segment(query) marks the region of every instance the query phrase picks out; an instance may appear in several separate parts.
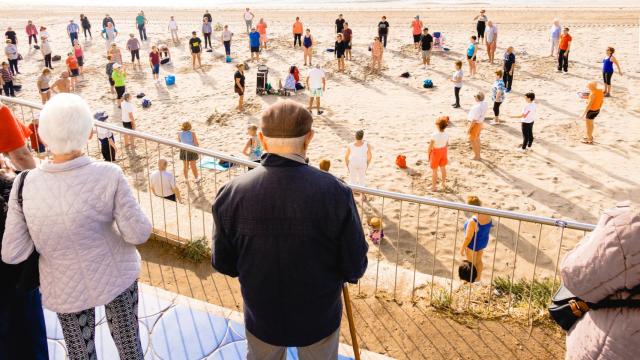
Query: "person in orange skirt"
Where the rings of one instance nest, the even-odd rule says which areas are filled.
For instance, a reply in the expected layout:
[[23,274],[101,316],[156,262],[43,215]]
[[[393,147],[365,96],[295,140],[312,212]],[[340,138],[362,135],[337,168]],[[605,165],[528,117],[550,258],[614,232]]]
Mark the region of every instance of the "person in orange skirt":
[[432,170],[432,184],[431,191],[437,191],[437,182],[438,178],[437,173],[437,169],[440,168],[442,180],[442,190],[446,192],[446,166],[448,162],[448,143],[449,137],[446,130],[449,124],[449,116],[440,116],[435,123],[437,130],[433,132],[429,145],[428,152],[429,163]]

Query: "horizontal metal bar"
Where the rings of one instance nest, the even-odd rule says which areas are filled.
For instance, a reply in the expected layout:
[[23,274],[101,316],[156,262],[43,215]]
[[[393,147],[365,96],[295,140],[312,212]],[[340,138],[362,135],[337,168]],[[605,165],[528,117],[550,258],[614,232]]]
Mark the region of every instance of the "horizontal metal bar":
[[[353,185],[349,185],[354,191],[370,195],[388,198],[396,200],[469,212],[479,213],[516,220],[540,224],[584,231],[591,231],[595,229],[595,225],[569,220],[556,219],[542,216],[524,214],[515,212],[469,205],[461,203],[414,195],[364,187]],[[258,166],[257,163],[212,150],[191,146],[142,132],[131,130],[110,124],[94,120],[94,126],[103,128],[120,133],[155,142],[161,144],[213,157],[251,168]],[[42,105],[34,102],[0,96],[0,100],[5,103],[12,103],[37,109],[42,109]]]

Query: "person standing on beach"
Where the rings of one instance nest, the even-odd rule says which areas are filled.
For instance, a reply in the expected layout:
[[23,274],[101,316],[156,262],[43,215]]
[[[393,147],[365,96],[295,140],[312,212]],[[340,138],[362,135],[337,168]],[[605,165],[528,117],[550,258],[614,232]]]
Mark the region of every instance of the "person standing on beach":
[[79,66],[78,61],[73,52],[69,52],[67,58],[65,62],[67,66],[67,70],[70,75],[71,81],[71,86],[70,90],[73,92],[77,91],[76,90],[77,82],[77,78],[79,75]]
[[118,31],[117,30],[112,22],[108,22],[105,28],[102,30],[101,35],[105,40],[105,45],[108,52],[111,47],[111,46],[115,41],[118,35]]
[[249,124],[247,127],[247,134],[249,137],[242,152],[251,161],[259,163],[263,153],[262,146],[259,140],[257,132],[258,132],[258,126],[254,124]]
[[158,50],[157,46],[153,45],[151,51],[149,54],[149,62],[152,72],[152,74],[154,81],[159,82],[160,58],[160,54]]
[[79,26],[75,23],[73,19],[72,18],[67,26],[67,33],[73,47],[74,41],[78,39],[79,31]]
[[[461,246],[460,255],[465,256],[477,271],[477,275],[473,274],[471,278],[480,279],[483,271],[483,261],[482,261],[484,249],[488,246],[490,238],[490,232],[493,225],[491,216],[479,213],[476,213],[464,222],[464,226],[465,236]],[[476,196],[469,196],[466,204],[474,206],[482,206],[480,199]]]
[[316,65],[313,69],[310,70],[306,79],[306,85],[310,92],[308,111],[312,112],[313,103],[315,98],[316,104],[317,114],[320,115],[324,112],[320,108],[320,100],[323,94],[326,89],[326,80],[325,73],[320,67],[320,65]]
[[568,59],[569,53],[572,41],[572,37],[569,34],[569,28],[565,27],[559,40],[558,47],[558,68],[557,72],[561,72],[568,73],[568,64],[569,66]]
[[438,130],[432,133],[428,149],[428,158],[430,166],[432,170],[432,182],[431,191],[437,191],[437,183],[438,179],[437,172],[438,168],[440,169],[442,181],[442,190],[446,192],[446,166],[448,163],[448,146],[449,136],[446,131],[449,124],[449,116],[440,116],[435,123],[437,129]]
[[460,91],[462,87],[463,83],[462,61],[459,60],[455,62],[455,70],[450,81],[453,83],[454,87],[455,102],[456,103],[452,104],[453,108],[460,108]]
[[41,46],[40,50],[43,56],[45,65],[45,68],[53,69],[52,64],[52,51],[48,37],[44,36],[42,37],[41,38]]
[[292,32],[294,37],[293,46],[295,49],[296,45],[297,44],[300,48],[302,45],[301,41],[304,30],[303,23],[301,22],[299,17],[296,17],[295,22],[294,21]]
[[505,85],[506,89],[506,93],[510,93],[512,89],[513,76],[516,65],[516,58],[513,47],[509,46],[506,51],[503,57],[503,81]]
[[593,136],[594,125],[594,121],[600,112],[604,101],[604,94],[603,90],[599,89],[596,82],[591,82],[587,85],[590,91],[586,107],[581,116],[581,118],[585,120],[586,132],[586,136],[582,139],[582,143],[592,145],[594,141]]
[[256,26],[257,31],[260,35],[260,44],[261,50],[267,50],[267,25],[263,18],[260,18],[259,22]]
[[377,29],[378,27],[378,35],[383,44],[383,45],[386,49],[387,43],[387,39],[389,31],[389,24],[387,20],[386,16],[382,16],[381,20],[378,24]]
[[170,32],[173,43],[176,44],[180,42],[178,34],[178,25],[173,15],[172,17],[171,15],[170,20],[168,25],[168,29]]
[[75,56],[77,60],[79,68],[79,75],[83,74],[84,61],[85,59],[84,55],[84,51],[78,40],[77,39],[74,43],[73,50]]
[[421,40],[421,38],[424,26],[423,27],[423,22],[420,20],[419,15],[416,15],[414,19],[411,24],[413,40],[414,45],[414,49],[418,50]]
[[306,67],[307,65],[307,59],[308,61],[308,65],[312,67],[312,59],[314,40],[311,34],[310,29],[306,28],[306,33],[303,39],[304,64]]
[[485,117],[487,110],[487,105],[484,99],[485,97],[483,92],[478,92],[474,97],[476,103],[470,110],[467,117],[469,124],[467,132],[469,137],[469,141],[472,149],[473,155],[472,160],[481,161],[480,151],[481,149],[480,134],[483,127]]
[[8,27],[6,32],[5,33],[5,39],[9,39],[13,45],[17,45],[17,36],[16,32],[11,28],[13,27]]
[[116,93],[117,99],[116,101],[119,108],[121,107],[122,100],[125,93],[126,87],[126,79],[127,75],[126,72],[126,68],[122,65],[121,65],[116,62],[112,67],[112,72],[111,77],[113,81]]
[[31,46],[32,44],[32,39],[34,43],[36,46],[38,43],[37,36],[38,32],[36,27],[33,23],[32,20],[28,20],[28,22],[25,28],[26,33],[28,36],[29,45]]
[[479,12],[481,13],[472,19],[475,21],[477,20],[477,26],[476,24],[477,34],[477,38],[479,39],[479,43],[482,44],[485,38],[485,34],[486,24],[488,19],[485,13],[485,12],[484,8]]
[[[114,136],[112,132],[106,128],[100,127],[96,127],[96,136],[100,144],[101,153],[105,162],[117,162],[116,152],[117,154],[117,149]],[[99,116],[95,119],[103,122],[108,118],[105,116],[103,117]]]
[[129,50],[131,54],[131,62],[134,68],[135,68],[135,61],[137,58],[139,68],[141,69],[140,59],[140,55],[139,54],[141,45],[140,43],[133,33],[130,33],[130,38],[127,42],[126,46],[127,50]]
[[68,71],[64,71],[60,74],[60,78],[59,78],[55,81],[51,87],[51,89],[52,93],[56,94],[63,93],[70,93],[71,91],[71,82],[69,78],[69,73]]
[[533,126],[536,119],[537,112],[535,100],[535,95],[532,91],[525,94],[525,98],[526,104],[523,109],[520,115],[515,116],[511,116],[511,118],[520,118],[523,138],[523,142],[522,147],[518,150],[523,153],[531,149],[532,144],[534,139],[533,134]]
[[[183,174],[186,182],[188,180],[189,170],[190,168],[195,178],[194,180],[197,185],[201,181],[196,162],[199,158],[198,153],[192,152],[184,149],[180,149],[179,154],[179,158],[183,163]],[[199,141],[195,133],[192,129],[192,124],[187,121],[181,124],[181,130],[178,134],[178,141],[184,144],[199,147]]]
[[372,146],[363,140],[364,134],[364,130],[358,130],[355,134],[355,141],[348,145],[345,156],[345,163],[350,176],[350,183],[356,185],[364,187],[366,186],[366,172],[372,160]]
[[476,41],[477,40],[476,36],[471,36],[470,41],[470,43],[467,49],[467,59],[469,67],[469,75],[472,76],[476,74],[477,47],[478,45]]
[[142,10],[141,10],[136,17],[135,21],[136,21],[137,28],[139,32],[141,42],[142,41],[146,41],[147,39],[146,29],[146,25],[148,21]]
[[345,19],[343,18],[343,14],[339,14],[338,18],[335,21],[335,29],[336,33],[342,33],[343,29],[344,29]]
[[345,41],[345,59],[350,61],[352,58],[351,50],[352,48],[352,37],[353,35],[352,30],[347,22],[345,22],[344,27],[342,32],[344,43]]
[[560,24],[559,19],[555,18],[551,27],[550,32],[551,52],[550,56],[553,57],[557,55],[557,51],[559,43],[560,36],[562,30]]
[[234,75],[234,92],[239,96],[238,100],[238,104],[237,109],[239,113],[244,111],[243,103],[245,90],[245,81],[244,68],[244,64],[241,63],[236,65],[237,70]]
[[85,41],[87,40],[87,32],[92,40],[91,25],[89,19],[83,14],[80,14],[80,21]]
[[117,63],[121,65],[123,65],[122,53],[120,49],[117,45],[116,43],[112,43],[108,52],[108,56],[110,55],[115,61]]
[[114,64],[115,65],[116,64],[114,59],[110,56],[107,56],[107,63],[105,67],[105,72],[108,77],[108,79],[110,86],[110,92],[112,95],[115,91],[115,83],[112,77]]
[[231,44],[232,38],[234,34],[230,31],[228,25],[224,25],[223,31],[221,33],[221,40],[225,49],[225,53],[228,58],[231,56]]
[[493,64],[494,62],[496,47],[497,47],[498,29],[493,23],[490,19],[487,23],[488,26],[486,30],[485,37],[488,58],[490,63]]
[[212,30],[212,26],[208,19],[204,16],[202,26],[202,31],[204,39],[204,49],[208,49],[206,48],[212,49],[211,38]]
[[384,47],[381,41],[380,42],[380,37],[375,37],[373,42],[371,46],[372,62],[371,68],[373,72],[379,73],[382,68],[382,59],[384,51]]
[[249,8],[246,8],[244,15],[245,25],[246,23],[246,30],[248,34],[252,29],[253,28],[252,23],[255,16],[250,10]]
[[[352,191],[337,178],[305,163],[306,154],[314,133],[312,129],[313,118],[303,107],[292,101],[282,101],[270,106],[262,115],[260,138],[267,153],[262,158],[261,166],[234,178],[219,191],[212,208],[214,225],[212,266],[219,272],[240,279],[244,303],[247,344],[247,359],[286,359],[287,347],[297,347],[298,355],[301,359],[338,359],[341,320],[343,312],[341,294],[345,282],[356,283],[366,270],[368,248]],[[287,229],[275,232],[271,229]]]
[[109,14],[105,14],[105,16],[102,21],[102,25],[103,29],[107,27],[110,22],[114,28],[115,26],[115,21],[111,18]]
[[430,58],[433,41],[433,37],[429,33],[428,28],[424,28],[419,40],[420,46],[422,53],[422,62],[426,71],[428,65],[430,65]]
[[44,68],[40,76],[38,77],[37,82],[38,91],[41,97],[42,104],[44,104],[50,99],[51,95],[50,85],[51,77],[51,70],[48,68]]
[[194,31],[193,30],[191,39],[189,41],[189,45],[190,51],[192,58],[192,66],[195,71],[196,67],[196,60],[198,63],[198,67],[200,68],[202,66],[201,61],[201,52],[202,48],[201,46],[202,42],[200,38],[197,35],[196,31]]
[[4,51],[8,61],[10,70],[13,76],[20,74],[18,67],[19,59],[19,55],[17,45],[12,43],[10,39],[6,39],[6,45]]
[[13,81],[14,77],[11,71],[7,62],[2,62],[0,70],[0,84],[5,93],[5,96],[10,97],[15,97],[15,93]]
[[334,53],[336,57],[338,66],[338,72],[344,72],[345,68],[345,64],[344,55],[346,49],[346,45],[343,39],[343,35],[339,32],[336,36],[336,41],[334,47]]
[[203,19],[205,19],[210,23],[212,23],[213,19],[211,13],[210,14],[209,10],[206,10],[203,16]]
[[492,90],[492,99],[494,102],[493,106],[494,118],[491,123],[491,125],[497,125],[501,123],[499,118],[500,112],[500,107],[505,98],[506,88],[503,79],[503,74],[502,70],[497,70],[495,73],[496,78],[493,85]]
[[[131,93],[124,93],[122,97],[121,110],[121,120],[124,128],[131,130],[136,130],[135,108],[134,104],[130,102],[131,98]],[[129,147],[134,148],[135,146],[135,142],[133,137],[129,135],[124,135],[124,147],[127,148]]]
[[251,56],[251,60],[253,61],[255,55],[255,60],[257,61],[259,60],[260,50],[260,38],[261,38],[260,34],[256,30],[254,26],[252,29],[251,27],[251,31],[249,34],[249,40]]
[[606,51],[606,56],[603,60],[603,69],[604,91],[604,97],[610,97],[611,89],[611,82],[612,76],[614,72],[614,64],[617,68],[620,76],[623,75],[619,64],[615,56],[613,55],[616,50],[612,47],[608,47]]

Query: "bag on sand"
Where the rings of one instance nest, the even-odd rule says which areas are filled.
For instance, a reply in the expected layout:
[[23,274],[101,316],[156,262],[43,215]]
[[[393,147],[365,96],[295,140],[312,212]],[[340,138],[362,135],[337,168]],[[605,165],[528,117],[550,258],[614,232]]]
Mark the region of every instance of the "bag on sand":
[[433,84],[432,80],[428,79],[427,79],[423,81],[423,88],[433,88],[434,85]]
[[61,56],[59,55],[55,55],[52,57],[52,61],[59,61],[61,60]]
[[145,98],[145,99],[142,100],[142,107],[144,108],[148,108],[150,107],[152,103],[151,100]]
[[402,155],[398,155],[396,158],[396,165],[401,169],[405,169],[407,168],[406,161],[406,156]]
[[400,76],[404,78],[409,78],[411,76],[409,72],[405,72],[400,75]]

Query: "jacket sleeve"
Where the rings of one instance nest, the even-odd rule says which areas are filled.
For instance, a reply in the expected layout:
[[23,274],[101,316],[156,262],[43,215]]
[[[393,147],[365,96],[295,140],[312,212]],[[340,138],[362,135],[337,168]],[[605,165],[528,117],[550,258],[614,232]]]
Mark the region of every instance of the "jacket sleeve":
[[368,263],[367,253],[368,251],[368,245],[365,238],[359,214],[351,190],[347,188],[346,190],[347,196],[345,200],[347,208],[347,210],[343,218],[339,233],[339,264],[342,277],[344,281],[355,284],[365,273]]
[[25,261],[34,250],[34,244],[30,236],[29,231],[23,213],[22,209],[18,203],[17,198],[18,187],[16,182],[16,186],[13,186],[8,204],[8,210],[4,234],[2,238],[2,261],[8,264],[17,264]]
[[221,209],[223,205],[222,195],[225,189],[224,186],[220,191],[212,207],[213,225],[213,244],[212,265],[214,269],[223,274],[233,277],[240,276],[237,267],[238,255],[236,250],[232,243],[232,240],[225,228],[225,222],[221,214],[222,213]]
[[133,195],[131,189],[124,176],[121,170],[118,167],[118,182],[114,202],[114,217],[118,228],[124,240],[128,243],[135,245],[144,244],[148,239],[152,230],[152,225],[147,217],[140,207],[136,199]]
[[[637,275],[640,271],[640,258],[632,256],[640,250],[640,245],[635,245],[640,234],[640,222],[637,215],[633,217],[628,211],[613,209],[605,212],[600,219],[595,230],[589,234],[571,251],[566,255],[561,265],[561,274],[565,287],[581,299],[591,302],[596,302],[605,298],[619,290],[637,285],[637,283],[628,283],[630,277],[637,279]],[[630,248],[635,246],[635,250]]]

